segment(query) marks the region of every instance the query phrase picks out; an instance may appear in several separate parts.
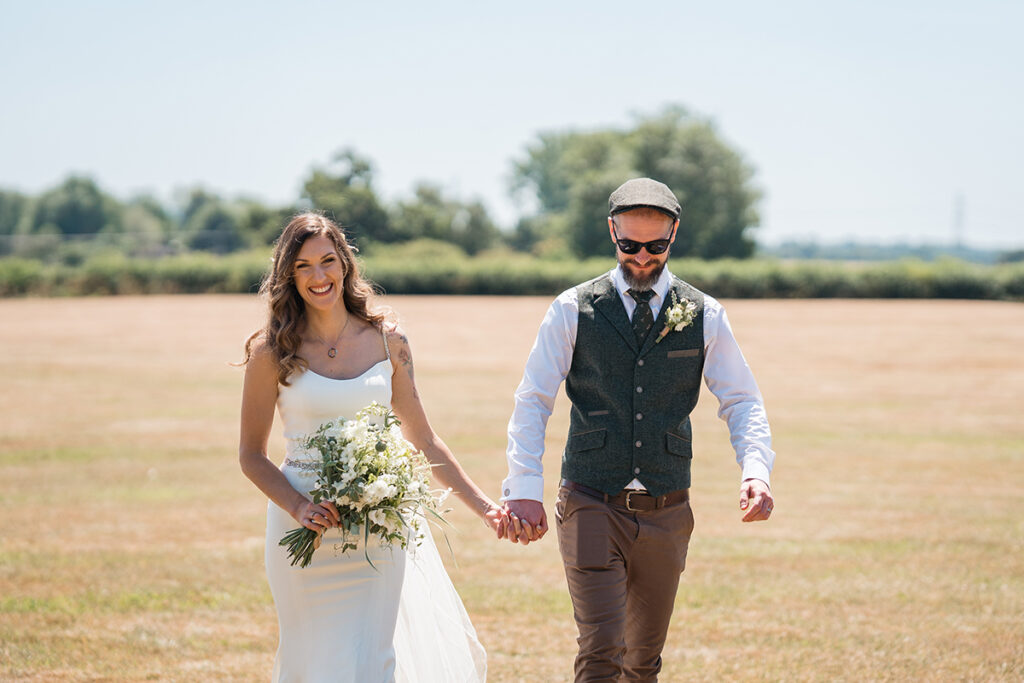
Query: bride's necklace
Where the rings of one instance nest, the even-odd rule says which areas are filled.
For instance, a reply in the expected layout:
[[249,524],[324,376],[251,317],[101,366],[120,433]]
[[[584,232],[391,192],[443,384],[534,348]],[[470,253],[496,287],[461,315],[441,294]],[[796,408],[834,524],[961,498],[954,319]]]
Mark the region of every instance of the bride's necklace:
[[341,330],[335,339],[334,344],[328,346],[326,340],[319,336],[320,341],[328,348],[327,354],[329,358],[335,358],[337,354],[337,347],[351,319],[351,312],[346,316],[346,320]]

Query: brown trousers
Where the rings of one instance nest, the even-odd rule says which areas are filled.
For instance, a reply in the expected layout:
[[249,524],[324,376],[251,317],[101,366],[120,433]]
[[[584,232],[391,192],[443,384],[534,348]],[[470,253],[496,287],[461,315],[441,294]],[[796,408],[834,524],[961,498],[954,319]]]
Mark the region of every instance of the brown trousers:
[[656,681],[662,662],[661,657],[694,522],[689,502],[646,512],[634,512],[561,486],[555,508],[558,539],[579,634],[579,651],[575,661],[575,679],[577,683],[597,681]]

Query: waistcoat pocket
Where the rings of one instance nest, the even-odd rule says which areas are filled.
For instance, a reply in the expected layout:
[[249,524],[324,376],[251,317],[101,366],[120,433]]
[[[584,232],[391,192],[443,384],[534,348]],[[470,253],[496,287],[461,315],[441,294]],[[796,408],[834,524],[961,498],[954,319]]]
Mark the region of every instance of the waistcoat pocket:
[[692,458],[691,441],[673,433],[666,433],[666,448],[668,452],[680,457],[688,458]]
[[605,443],[607,430],[603,429],[598,429],[574,434],[570,434],[567,443],[566,450],[569,452],[578,452],[602,447]]

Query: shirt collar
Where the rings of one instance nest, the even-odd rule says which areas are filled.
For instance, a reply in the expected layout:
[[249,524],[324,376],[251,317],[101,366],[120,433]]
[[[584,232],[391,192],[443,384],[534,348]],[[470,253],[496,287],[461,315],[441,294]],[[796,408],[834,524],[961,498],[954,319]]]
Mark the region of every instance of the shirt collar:
[[[672,275],[666,265],[652,289],[655,295],[651,302],[652,310],[656,310],[656,305],[660,308],[660,302],[665,300],[672,280]],[[611,275],[613,283],[620,296],[624,299],[630,296],[627,293],[629,286],[626,282],[621,265],[617,265],[612,271]]]

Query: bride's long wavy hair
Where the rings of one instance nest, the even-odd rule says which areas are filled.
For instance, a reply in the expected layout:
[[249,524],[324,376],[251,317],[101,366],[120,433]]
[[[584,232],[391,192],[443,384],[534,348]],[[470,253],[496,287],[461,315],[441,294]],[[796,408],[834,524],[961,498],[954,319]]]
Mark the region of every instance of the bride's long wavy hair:
[[314,236],[326,236],[332,241],[339,255],[343,269],[343,301],[349,313],[379,329],[385,320],[385,314],[369,309],[369,302],[374,293],[373,287],[362,276],[352,247],[337,224],[320,214],[310,212],[297,215],[289,222],[276,242],[270,270],[261,283],[260,294],[268,302],[268,316],[265,326],[251,335],[245,342],[243,364],[250,360],[253,346],[257,339],[263,337],[277,360],[279,383],[289,385],[288,379],[295,371],[308,369],[308,363],[297,354],[305,324],[305,304],[294,284],[294,264],[298,253],[306,240]]

